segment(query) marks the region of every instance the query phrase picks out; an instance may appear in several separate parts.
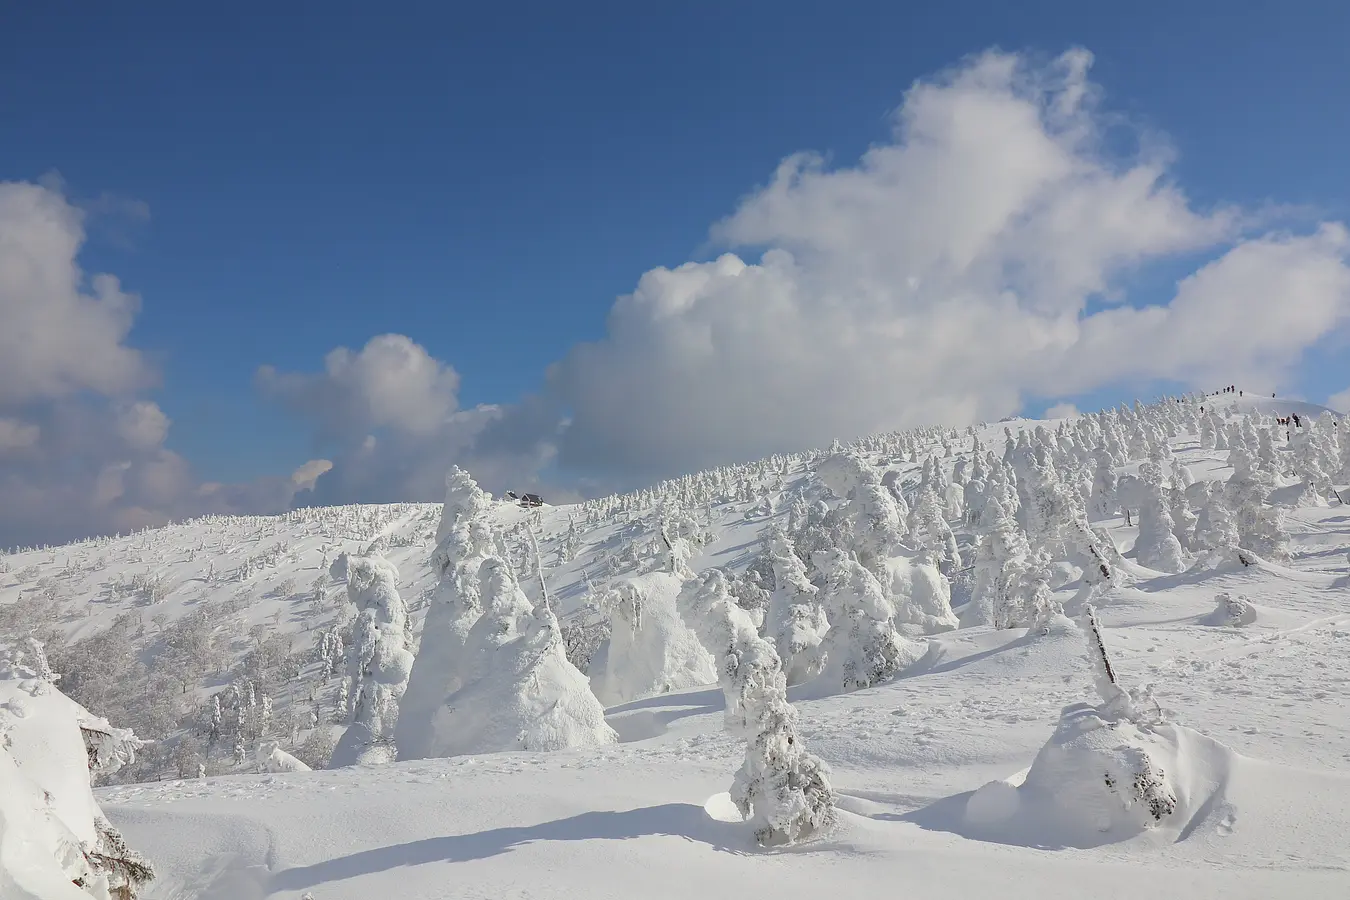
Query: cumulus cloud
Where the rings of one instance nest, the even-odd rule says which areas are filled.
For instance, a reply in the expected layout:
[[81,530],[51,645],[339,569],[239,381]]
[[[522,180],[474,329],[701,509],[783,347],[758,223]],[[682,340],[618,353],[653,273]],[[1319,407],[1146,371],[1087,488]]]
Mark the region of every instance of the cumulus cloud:
[[[851,164],[833,167],[810,152],[789,156],[710,233],[724,253],[714,259],[652,269],[610,310],[604,339],[575,346],[549,369],[539,393],[515,404],[461,407],[459,373],[405,335],[381,334],[359,349],[334,348],[314,372],[257,371],[259,393],[311,424],[323,456],[287,474],[242,485],[201,484],[186,461],[165,447],[170,418],[143,394],[157,374],[125,340],[140,302],[110,275],[85,276],[76,264],[86,217],[52,185],[0,185],[0,545],[141,525],[203,511],[265,512],[291,503],[439,500],[450,464],[467,466],[490,490],[535,489],[558,501],[576,496],[555,486],[561,476],[591,490],[888,429],[995,419],[1020,410],[1029,398],[1051,401],[1121,384],[1163,379],[1203,388],[1233,382],[1285,388],[1306,350],[1344,332],[1350,313],[1350,236],[1340,223],[1314,224],[1300,231],[1260,233],[1257,218],[1238,208],[1198,208],[1170,175],[1171,151],[1156,136],[1136,130],[1133,151],[1121,154],[1123,129],[1089,76],[1091,54],[1077,49],[1043,65],[1014,54],[986,52],[907,90],[887,136]],[[1200,260],[1165,296],[1131,297],[1129,286],[1159,263]]]
[[1346,414],[1350,414],[1350,387],[1329,396],[1326,403],[1327,407],[1338,412]]
[[[757,250],[757,262],[729,252],[714,260],[651,270],[611,310],[605,339],[577,346],[549,372],[549,398],[572,419],[560,443],[563,464],[662,474],[891,428],[992,419],[1017,411],[1028,397],[1069,396],[1126,380],[1169,378],[1204,387],[1213,381],[1282,384],[1307,348],[1343,326],[1350,307],[1346,231],[1333,223],[1307,233],[1252,235],[1239,209],[1198,209],[1168,176],[1169,155],[1157,140],[1142,134],[1128,159],[1106,151],[1105,132],[1119,123],[1101,110],[1100,91],[1088,78],[1091,56],[1077,49],[1042,67],[1013,54],[988,52],[909,90],[895,115],[893,134],[849,166],[831,169],[817,155],[792,155],[712,233],[727,246]],[[1137,304],[1123,291],[1129,277],[1160,261],[1205,252],[1210,258],[1163,303]]]
[[314,421],[326,437],[344,439],[384,428],[421,437],[433,435],[457,408],[459,377],[452,367],[432,358],[423,348],[404,335],[387,334],[374,337],[358,353],[342,346],[327,353],[321,373],[278,373],[271,365],[259,368],[257,382],[265,393],[301,415]]
[[122,531],[206,512],[267,512],[285,509],[304,480],[268,477],[247,485],[203,485],[195,478],[187,461],[164,446],[171,420],[157,404],[137,394],[158,377],[138,351],[124,343],[140,303],[110,275],[85,276],[76,261],[85,237],[85,214],[65,197],[57,180],[42,184],[0,182],[0,546],[54,542],[101,532]]
[[117,279],[107,274],[87,279],[76,264],[76,254],[84,238],[83,214],[58,193],[32,183],[0,182],[0,324],[0,405],[54,398],[83,390],[105,395],[120,395],[148,384],[154,376],[139,353],[123,344],[139,306],[139,298],[122,290]]
[[1071,418],[1079,416],[1080,412],[1074,404],[1070,403],[1058,403],[1046,409],[1044,416],[1049,419],[1062,418]]
[[487,489],[495,491],[539,489],[539,471],[549,463],[555,450],[546,432],[560,427],[550,409],[541,428],[532,414],[536,406],[529,402],[510,407],[487,404],[461,410],[458,399],[459,377],[451,366],[431,356],[425,348],[403,335],[387,334],[374,337],[358,352],[342,346],[327,353],[321,372],[283,373],[268,365],[259,368],[255,381],[262,393],[313,424],[319,444],[336,446],[331,468],[313,473],[311,493],[299,499],[311,504],[438,500],[443,495],[445,474],[454,463],[468,468]]

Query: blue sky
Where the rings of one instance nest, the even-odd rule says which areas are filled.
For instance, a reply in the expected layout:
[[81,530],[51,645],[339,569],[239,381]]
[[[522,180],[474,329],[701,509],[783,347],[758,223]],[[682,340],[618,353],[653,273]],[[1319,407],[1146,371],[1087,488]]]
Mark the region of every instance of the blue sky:
[[[788,154],[809,148],[845,165],[889,133],[888,117],[911,84],[992,46],[1048,59],[1076,45],[1091,50],[1105,109],[1129,122],[1121,140],[1133,141],[1139,128],[1165,135],[1178,155],[1169,173],[1197,208],[1292,206],[1315,218],[1350,218],[1350,171],[1346,165],[1349,7],[1344,3],[866,3],[496,4],[490,10],[463,4],[254,3],[113,5],[56,2],[9,7],[0,26],[0,180],[34,180],[57,171],[70,200],[99,209],[79,261],[86,271],[113,271],[144,303],[128,341],[158,363],[164,383],[152,396],[174,422],[168,441],[208,480],[238,480],[295,465],[315,452],[307,426],[256,395],[253,373],[264,362],[284,371],[313,371],[328,350],[388,332],[408,335],[461,374],[460,403],[512,402],[539,387],[544,369],[579,341],[601,338],[610,306],[650,268],[715,256],[708,232]],[[1317,400],[1350,384],[1338,351],[1320,350],[1295,388]],[[1131,275],[1132,303],[1165,299],[1177,274],[1165,266]],[[1088,398],[1115,399],[1105,387]]]

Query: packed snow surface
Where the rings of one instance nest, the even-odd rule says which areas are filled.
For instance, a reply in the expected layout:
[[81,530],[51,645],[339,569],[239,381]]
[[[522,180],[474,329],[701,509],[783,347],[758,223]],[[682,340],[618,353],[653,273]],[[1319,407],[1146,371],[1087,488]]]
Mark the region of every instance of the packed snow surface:
[[[295,732],[239,764],[210,757],[211,776],[113,785],[95,791],[103,812],[160,873],[144,896],[164,900],[443,898],[925,897],[1076,898],[1350,898],[1350,511],[1336,499],[1287,509],[1288,560],[1222,558],[1159,572],[1134,557],[1139,515],[1091,514],[1124,554],[1115,583],[1099,584],[1092,600],[1117,677],[1128,687],[1151,685],[1157,708],[1136,702],[1146,717],[1120,721],[1103,714],[1081,628],[1061,616],[1044,628],[953,627],[955,616],[910,567],[903,572],[930,627],[906,626],[905,638],[927,648],[898,675],[872,687],[824,696],[818,681],[788,688],[802,742],[829,767],[840,815],[831,833],[789,848],[759,848],[727,793],[746,752],[744,741],[726,733],[717,673],[674,615],[674,590],[629,545],[646,536],[636,512],[494,504],[490,513],[506,534],[524,524],[537,532],[545,587],[519,582],[539,610],[550,604],[564,621],[628,603],[628,632],[596,655],[588,671],[618,742],[546,752],[499,752],[310,771],[291,755]],[[399,569],[398,591],[412,609],[411,633],[419,631],[437,575],[429,564],[441,508],[438,504],[302,511],[274,519],[208,519],[110,540],[11,554],[0,577],[0,602],[12,602],[57,585],[73,611],[51,625],[70,639],[98,633],[127,612],[164,626],[249,588],[232,615],[311,645],[336,622],[334,601],[311,603],[308,586],[340,552],[365,553],[372,543]],[[768,528],[785,520],[789,494],[820,483],[806,457],[790,459],[746,493],[695,511],[703,537],[689,567],[743,572],[755,566]],[[1229,454],[1189,434],[1170,441],[1177,462],[1199,482],[1230,479]],[[275,718],[314,702],[331,709],[335,682],[302,672],[298,686],[277,693]],[[1243,397],[1235,413],[1317,416],[1321,409]],[[871,457],[902,493],[931,449],[918,460]],[[997,457],[1003,448],[1003,424],[978,432]],[[1073,615],[1076,587],[1054,584],[1054,597]],[[970,593],[958,578],[950,602],[958,615]],[[1135,458],[1117,469],[1122,479],[1140,472]],[[241,659],[251,645],[241,640],[227,649]],[[1017,420],[1014,431],[1056,424]],[[970,447],[961,436],[949,466]]]

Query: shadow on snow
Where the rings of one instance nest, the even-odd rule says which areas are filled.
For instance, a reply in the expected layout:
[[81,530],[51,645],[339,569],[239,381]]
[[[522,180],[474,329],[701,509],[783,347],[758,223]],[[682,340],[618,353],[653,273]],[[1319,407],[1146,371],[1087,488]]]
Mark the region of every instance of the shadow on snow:
[[652,836],[670,836],[705,845],[717,851],[739,854],[749,850],[745,828],[711,819],[702,806],[674,803],[621,811],[596,811],[530,826],[507,827],[466,834],[442,836],[361,851],[310,865],[282,870],[270,877],[269,892],[298,891],[329,883],[399,868],[439,862],[464,862],[490,858],[539,841],[627,840]]

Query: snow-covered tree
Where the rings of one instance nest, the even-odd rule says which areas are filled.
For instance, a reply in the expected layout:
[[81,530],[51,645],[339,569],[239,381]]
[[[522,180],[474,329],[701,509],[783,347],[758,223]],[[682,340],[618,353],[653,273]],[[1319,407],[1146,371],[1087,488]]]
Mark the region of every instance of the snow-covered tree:
[[1198,516],[1191,507],[1185,486],[1176,481],[1165,490],[1165,494],[1173,527],[1173,532],[1184,552],[1191,552],[1199,548],[1195,534],[1198,521]]
[[[931,560],[945,572],[949,573],[960,567],[961,559],[956,538],[945,517],[945,509],[934,487],[921,488],[908,517],[908,528],[913,539]],[[894,555],[897,548],[893,546],[888,555]]]
[[1174,532],[1174,525],[1164,494],[1163,476],[1159,464],[1151,460],[1140,464],[1140,482],[1142,486],[1138,519],[1139,531],[1135,545],[1135,554],[1139,563],[1162,572],[1174,574],[1183,571],[1187,565],[1185,553]]
[[747,753],[730,790],[733,802],[753,827],[756,840],[766,846],[788,844],[818,836],[838,820],[827,765],[806,750],[796,728],[796,714],[786,698],[786,680],[775,647],[758,634],[750,617],[731,598],[724,573],[715,569],[688,583],[679,598],[681,614],[718,661],[719,679],[725,695],[727,730],[747,741]]
[[462,685],[434,714],[430,727],[432,743],[445,756],[516,750],[555,750],[576,747],[592,747],[615,742],[618,736],[604,721],[604,709],[591,691],[585,676],[567,659],[557,620],[546,604],[532,605],[519,586],[507,561],[494,555],[482,561],[478,580],[484,611],[467,636],[462,669]]
[[905,638],[896,631],[893,621],[894,610],[883,586],[872,573],[850,554],[840,550],[822,551],[816,562],[817,568],[828,575],[823,600],[830,626],[822,643],[826,662],[819,677],[822,682],[833,689],[850,691],[868,687],[888,679],[922,657],[927,649],[926,645]]
[[646,697],[707,684],[716,678],[714,661],[685,623],[676,607],[676,600],[684,583],[684,576],[668,571],[658,571],[621,580],[600,598],[599,605],[610,618],[610,642],[601,667],[590,676],[597,696],[604,704],[612,706]]
[[852,527],[852,549],[864,566],[875,574],[880,571],[881,561],[889,557],[902,545],[905,535],[904,515],[895,496],[883,486],[875,468],[856,455],[840,453],[832,456],[820,465],[816,474],[834,494],[845,501],[840,511]]
[[1309,422],[1307,427],[1299,429],[1292,439],[1292,465],[1294,473],[1304,484],[1299,500],[1300,506],[1324,506],[1333,488],[1331,475],[1324,468],[1326,454],[1318,438],[1316,422]]
[[482,614],[479,579],[481,563],[490,556],[503,557],[505,552],[488,519],[492,502],[467,473],[455,466],[446,479],[447,491],[437,532],[437,542],[431,563],[438,579],[435,595],[426,616],[417,655],[400,706],[400,715],[395,737],[400,759],[434,758],[447,755],[446,747],[438,744],[433,733],[433,720],[444,707],[447,698],[461,688],[466,636]]
[[1103,448],[1096,453],[1092,492],[1093,496],[1093,512],[1097,518],[1108,518],[1119,513],[1120,506],[1117,494],[1118,480],[1114,463],[1108,451]]
[[1273,485],[1270,475],[1260,469],[1253,455],[1243,446],[1235,446],[1228,457],[1235,471],[1225,485],[1227,506],[1233,510],[1237,528],[1239,547],[1273,563],[1289,561],[1288,535],[1283,526],[1283,511],[1267,503]]
[[356,642],[350,660],[350,678],[355,687],[350,725],[339,741],[330,761],[331,767],[392,762],[397,756],[394,739],[399,713],[399,700],[404,694],[414,658],[407,648],[409,641],[407,607],[397,591],[398,573],[394,565],[381,557],[348,557],[344,553],[334,565],[345,570],[348,597],[359,612],[354,628]]
[[767,633],[774,642],[789,685],[803,683],[818,674],[824,662],[821,644],[829,626],[818,588],[808,580],[806,567],[796,554],[789,537],[781,531],[773,530],[768,537],[766,548],[771,561],[775,587],[771,597],[766,624]]

